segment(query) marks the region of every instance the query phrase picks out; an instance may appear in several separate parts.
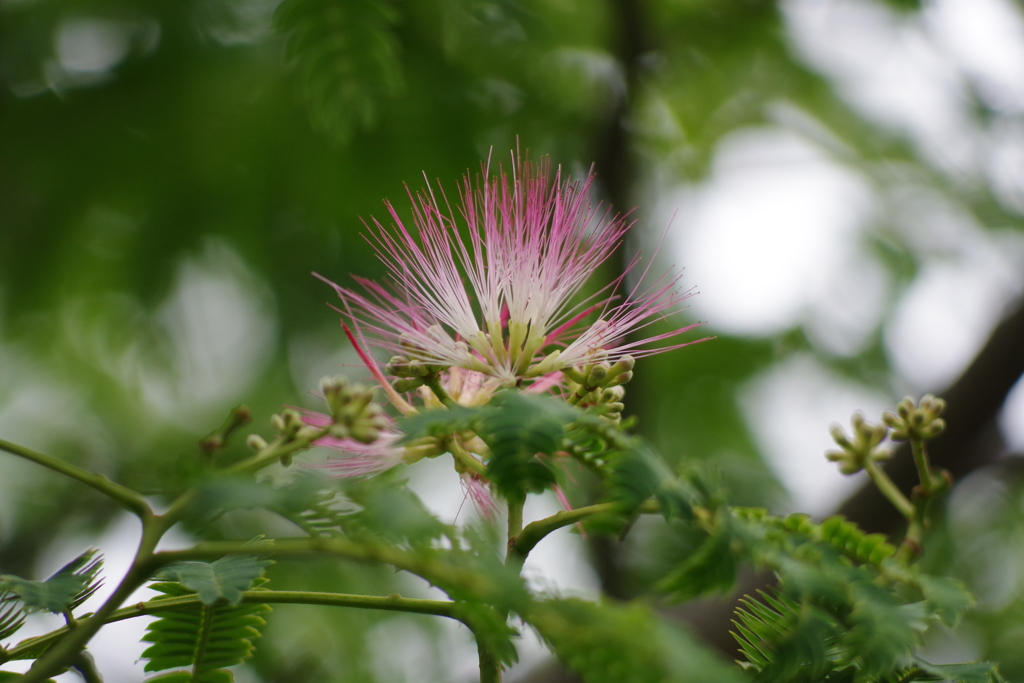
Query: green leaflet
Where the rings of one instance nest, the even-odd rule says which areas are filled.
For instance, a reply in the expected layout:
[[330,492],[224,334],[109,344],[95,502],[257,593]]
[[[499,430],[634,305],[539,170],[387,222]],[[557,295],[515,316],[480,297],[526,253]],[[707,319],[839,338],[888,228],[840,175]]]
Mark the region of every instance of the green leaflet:
[[551,397],[523,395],[513,391],[496,394],[488,405],[477,408],[459,408],[428,411],[400,421],[399,425],[406,435],[404,440],[408,441],[425,436],[444,437],[463,430],[472,430],[486,442],[491,451],[487,466],[487,479],[507,498],[523,498],[527,493],[543,491],[556,482],[550,459],[536,456],[548,456],[561,449],[565,427],[582,413]]
[[16,633],[24,623],[26,611],[18,599],[17,595],[9,592],[2,592],[0,595],[0,640],[7,639]]
[[921,574],[916,574],[916,581],[924,596],[929,610],[933,613],[947,625],[952,626],[975,601],[974,597],[962,582],[952,578],[928,576]]
[[544,601],[536,604],[525,618],[550,645],[561,661],[581,675],[587,683],[731,683],[746,680],[740,671],[720,660],[683,632],[657,618],[648,606],[639,603],[601,605],[574,599]]
[[735,583],[737,570],[737,559],[731,545],[732,539],[729,533],[722,532],[709,535],[696,550],[657,584],[659,590],[668,594],[674,602],[683,602],[704,594],[716,592],[725,593],[732,589]]
[[508,625],[506,616],[497,610],[485,604],[477,602],[460,602],[457,614],[471,627],[475,639],[485,647],[500,662],[505,665],[510,666],[518,662],[518,653],[512,638],[520,635],[517,631]]
[[549,397],[523,395],[516,392],[505,392],[493,398],[489,409],[480,416],[481,430],[480,435],[491,449],[491,457],[488,463],[487,477],[506,498],[525,498],[526,494],[540,492],[557,482],[549,458],[539,459],[538,454],[550,456],[560,449],[565,426],[578,414],[563,403]]
[[358,127],[369,127],[374,123],[381,100],[396,96],[404,86],[396,39],[391,28],[398,18],[391,3],[384,0],[286,0],[278,7],[275,17],[278,30],[288,35],[287,53],[292,62],[314,126],[340,141],[347,141]]
[[230,604],[236,604],[240,601],[242,592],[249,589],[255,580],[262,576],[263,570],[272,561],[251,556],[226,556],[211,563],[201,562],[179,562],[168,565],[156,578],[178,582],[198,595],[205,605],[211,605],[220,600],[225,600]]
[[[148,680],[164,683],[230,683],[234,676],[224,668],[236,665],[253,655],[254,648],[253,641],[261,635],[259,629],[266,623],[262,615],[272,610],[266,604],[231,604],[223,602],[153,613],[159,618],[150,624],[142,641],[152,643],[141,656],[148,661],[144,671],[151,672],[182,667],[191,667],[191,671],[173,671]],[[170,598],[197,593],[179,582],[161,582],[149,587]],[[265,582],[261,577],[250,582],[257,586]]]
[[[59,613],[72,610],[83,602],[103,584],[97,577],[102,565],[102,557],[96,549],[89,549],[63,567],[46,581],[33,581],[10,575],[0,575],[0,591],[16,594],[28,612],[43,610]],[[3,615],[7,615],[8,610],[4,610]]]
[[779,594],[760,591],[760,601],[749,596],[740,601],[742,606],[736,610],[737,620],[732,621],[736,629],[733,633],[747,661],[742,664],[757,673],[755,681],[785,681],[795,683],[803,681],[819,681],[832,670],[844,668],[843,654],[838,644],[841,634],[834,622],[819,610],[796,602]]

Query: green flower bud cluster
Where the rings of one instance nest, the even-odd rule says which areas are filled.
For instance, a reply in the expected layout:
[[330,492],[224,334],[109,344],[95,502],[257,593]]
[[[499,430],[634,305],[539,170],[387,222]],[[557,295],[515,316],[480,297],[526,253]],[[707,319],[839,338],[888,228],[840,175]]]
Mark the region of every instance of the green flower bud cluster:
[[620,419],[623,407],[622,401],[625,391],[623,385],[632,379],[635,362],[634,358],[628,355],[621,358],[613,364],[597,359],[590,364],[563,369],[563,373],[569,381],[570,396],[569,402],[575,405],[588,406],[600,406],[604,409],[605,415],[611,419]]
[[828,460],[839,463],[839,469],[844,474],[854,474],[865,468],[870,463],[887,459],[892,455],[889,450],[880,446],[889,431],[884,424],[874,425],[867,423],[863,414],[858,411],[852,415],[853,434],[852,441],[839,424],[832,424],[831,435],[841,450],[828,450],[825,455]]
[[335,423],[330,428],[330,435],[340,438],[349,437],[362,443],[372,443],[379,438],[381,430],[385,429],[388,424],[382,407],[374,402],[374,389],[361,384],[350,384],[344,375],[331,378],[324,378],[321,383],[321,389]]
[[286,409],[280,414],[276,414],[271,417],[271,423],[274,428],[279,434],[287,439],[293,438],[306,426],[298,412],[291,409]]
[[430,378],[438,375],[444,368],[439,365],[426,363],[422,361],[399,355],[392,357],[384,369],[385,373],[398,378],[392,382],[392,386],[399,394],[411,391],[425,384]]
[[896,441],[907,441],[913,439],[928,440],[934,438],[943,432],[945,428],[945,421],[939,417],[946,407],[945,401],[928,393],[922,398],[919,405],[915,405],[914,399],[908,396],[897,404],[897,414],[888,411],[882,414],[882,419],[885,424],[892,428],[891,438]]

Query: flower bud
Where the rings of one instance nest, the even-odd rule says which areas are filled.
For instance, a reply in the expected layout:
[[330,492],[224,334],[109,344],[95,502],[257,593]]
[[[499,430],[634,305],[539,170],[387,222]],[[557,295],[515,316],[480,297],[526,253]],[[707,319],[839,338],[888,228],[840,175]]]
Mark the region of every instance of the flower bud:
[[406,368],[409,362],[409,359],[403,356],[393,356],[385,366],[384,371],[386,374],[399,377],[407,376]]
[[577,367],[567,367],[562,370],[564,375],[577,384],[582,385],[586,380],[586,376],[581,368]]
[[367,444],[372,443],[378,439],[380,435],[379,430],[374,426],[366,422],[362,422],[356,424],[351,431],[351,438],[362,443]]
[[904,421],[908,420],[915,406],[912,397],[906,397],[897,404],[897,413]]
[[592,366],[589,371],[587,378],[587,386],[597,387],[602,385],[606,377],[611,366],[606,363],[600,363]]
[[625,388],[619,384],[605,389],[601,395],[601,400],[606,403],[609,403],[623,400],[625,393]]
[[852,445],[841,426],[837,423],[833,423],[830,427],[830,432],[833,439],[838,445],[845,449],[850,449]]
[[423,385],[423,379],[416,377],[406,378],[398,379],[392,382],[392,386],[397,393],[405,393],[413,390]]
[[268,445],[265,439],[261,436],[257,434],[251,434],[247,437],[246,442],[247,446],[253,450],[259,451],[267,447]]
[[605,382],[606,386],[615,386],[622,385],[628,383],[632,379],[633,375],[633,371],[626,371],[619,374],[609,381]]
[[563,368],[563,364],[559,359],[562,350],[555,350],[549,354],[541,361],[528,369],[526,376],[531,378],[536,377],[554,372]]

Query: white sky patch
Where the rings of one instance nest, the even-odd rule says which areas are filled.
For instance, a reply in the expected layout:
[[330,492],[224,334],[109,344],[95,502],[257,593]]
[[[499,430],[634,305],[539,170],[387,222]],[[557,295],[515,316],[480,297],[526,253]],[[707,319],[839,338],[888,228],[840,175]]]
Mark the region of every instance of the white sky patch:
[[750,382],[741,392],[740,399],[745,418],[759,441],[770,465],[791,494],[793,509],[819,516],[830,514],[837,505],[864,482],[864,473],[853,476],[842,475],[835,464],[827,461],[824,456],[825,451],[835,447],[829,432],[830,423],[840,423],[850,433],[849,420],[854,411],[860,410],[872,421],[877,421],[890,402],[883,395],[834,375],[811,357],[799,355],[777,364]]
[[982,97],[988,105],[1009,113],[1024,113],[1024,21],[1019,10],[1008,0],[938,0],[928,5],[924,14],[925,23],[938,44],[951,55],[976,85]]
[[[813,67],[821,71],[834,82],[841,96],[870,118],[908,135],[917,145],[921,153],[940,168],[955,171],[975,171],[979,162],[977,144],[980,132],[969,117],[962,79],[944,46],[937,44],[919,16],[900,13],[872,0],[788,0],[782,4],[791,42],[799,54]],[[974,5],[974,0],[962,0],[962,4]]]
[[979,227],[970,217],[935,194],[918,189],[909,188],[896,196],[894,223],[900,236],[923,261],[918,275],[903,294],[885,330],[885,346],[894,368],[915,391],[936,391],[950,385],[968,365],[986,341],[1008,305],[1024,291],[1024,234],[1010,230],[986,230]]
[[[736,132],[720,143],[711,176],[705,185],[676,193],[663,203],[666,216],[677,207],[681,208],[675,223],[677,261],[686,264],[687,281],[698,286],[701,294],[689,301],[696,315],[709,321],[712,328],[733,334],[771,335],[812,319],[818,338],[834,352],[854,353],[878,323],[887,286],[880,268],[871,266],[857,245],[858,229],[871,213],[870,191],[857,175],[828,159],[820,150],[795,134],[776,128],[758,128]],[[824,328],[836,326],[838,334]]]
[[885,333],[886,348],[894,369],[918,391],[942,390],[956,379],[976,355],[1001,317],[1005,296],[1001,296],[998,275],[981,263],[930,262],[924,266],[915,280],[904,294]]

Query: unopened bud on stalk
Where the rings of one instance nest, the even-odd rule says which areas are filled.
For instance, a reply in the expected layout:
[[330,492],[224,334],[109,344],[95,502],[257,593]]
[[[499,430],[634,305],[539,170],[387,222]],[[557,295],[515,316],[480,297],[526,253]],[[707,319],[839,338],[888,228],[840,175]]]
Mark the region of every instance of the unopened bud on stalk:
[[891,456],[888,450],[879,447],[889,431],[884,424],[872,425],[868,423],[862,413],[856,412],[850,417],[853,428],[852,440],[838,423],[830,426],[831,436],[841,450],[827,450],[825,456],[828,460],[839,464],[840,471],[844,474],[853,474],[865,468],[868,463],[886,459]]
[[620,385],[607,388],[603,391],[601,396],[601,400],[606,403],[621,401],[625,395],[625,388]]
[[629,355],[625,355],[610,367],[607,373],[606,380],[611,380],[623,373],[632,371],[635,365],[635,359]]
[[406,393],[424,385],[423,378],[413,377],[403,378],[392,381],[392,387],[399,393]]
[[587,386],[596,387],[602,386],[606,378],[611,367],[608,363],[600,363],[592,366],[589,371],[586,382]]
[[616,386],[625,384],[629,382],[632,378],[634,373],[631,371],[627,371],[619,374],[609,381],[606,381],[605,386]]
[[561,350],[555,350],[548,355],[541,361],[530,368],[526,373],[528,377],[536,377],[563,369],[563,365],[559,358],[561,354]]
[[577,384],[582,385],[586,382],[586,376],[581,368],[577,367],[567,367],[562,370],[563,374],[568,378]]
[[246,442],[247,446],[253,450],[259,451],[267,447],[268,445],[265,439],[261,436],[257,434],[251,434],[247,437]]
[[915,406],[913,399],[909,397],[904,398],[897,406],[897,414],[890,412],[885,412],[882,417],[883,421],[892,428],[892,439],[898,441],[905,441],[913,439],[929,440],[936,437],[944,431],[945,423],[939,416],[945,408],[945,401],[932,395],[927,395],[922,398],[919,406]]

